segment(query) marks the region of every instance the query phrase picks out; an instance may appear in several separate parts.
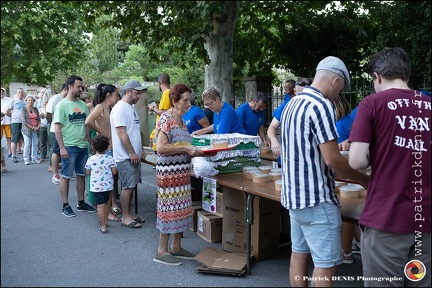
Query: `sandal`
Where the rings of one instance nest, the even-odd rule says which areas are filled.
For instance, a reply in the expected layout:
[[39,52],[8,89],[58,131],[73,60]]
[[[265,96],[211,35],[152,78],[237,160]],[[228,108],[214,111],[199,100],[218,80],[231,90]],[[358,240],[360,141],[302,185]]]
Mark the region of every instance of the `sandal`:
[[122,220],[114,215],[113,216],[113,217],[108,216],[108,221],[112,221],[117,222],[123,221]]
[[135,220],[135,221],[139,223],[145,223],[146,222],[144,218],[140,218],[139,216],[133,219]]
[[122,222],[121,225],[121,226],[129,228],[142,228],[142,225],[135,221],[133,221],[128,224],[126,224]]
[[112,207],[111,209],[111,213],[115,215],[121,214],[122,212],[120,208],[118,207]]

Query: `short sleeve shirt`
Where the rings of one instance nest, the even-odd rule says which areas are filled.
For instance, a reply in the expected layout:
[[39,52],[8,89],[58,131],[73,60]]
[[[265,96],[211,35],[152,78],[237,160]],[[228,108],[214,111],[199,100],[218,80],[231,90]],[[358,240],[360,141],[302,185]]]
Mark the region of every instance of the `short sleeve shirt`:
[[88,148],[88,142],[86,136],[86,128],[85,121],[89,114],[88,108],[85,102],[79,99],[75,101],[71,101],[65,98],[57,104],[54,115],[53,123],[59,123],[63,125],[61,129],[63,137],[63,141],[65,146],[75,146],[81,148]]
[[405,89],[390,89],[367,96],[360,102],[349,138],[349,142],[358,142],[369,143],[369,150],[371,165],[371,175],[364,209],[359,220],[361,224],[390,233],[405,233],[410,234],[419,231],[426,233],[431,233],[431,98],[417,91]]
[[245,134],[245,131],[241,124],[237,113],[231,105],[224,101],[220,113],[214,113],[214,130],[215,134],[238,133]]
[[192,105],[188,111],[182,116],[183,121],[184,121],[189,132],[190,133],[203,128],[198,121],[199,121],[206,117],[205,113],[197,106],[196,105]]
[[253,136],[257,136],[260,128],[264,123],[264,111],[255,112],[250,106],[248,102],[246,102],[239,106],[237,110],[238,115],[242,125],[245,131],[245,134]]
[[326,165],[319,148],[320,144],[339,138],[336,129],[335,112],[333,104],[327,99],[323,95],[320,91],[310,86],[308,86],[297,96],[290,100],[283,111],[281,118],[281,151],[282,173],[282,183],[281,204],[288,209],[301,209],[315,206],[321,203],[330,203],[339,206],[339,202],[334,192],[334,172]]
[[89,157],[85,165],[85,169],[90,170],[91,174],[90,175],[90,191],[95,193],[100,192],[109,191],[113,190],[114,186],[114,182],[112,172],[112,168],[117,166],[113,157],[109,155],[105,154],[97,154]]

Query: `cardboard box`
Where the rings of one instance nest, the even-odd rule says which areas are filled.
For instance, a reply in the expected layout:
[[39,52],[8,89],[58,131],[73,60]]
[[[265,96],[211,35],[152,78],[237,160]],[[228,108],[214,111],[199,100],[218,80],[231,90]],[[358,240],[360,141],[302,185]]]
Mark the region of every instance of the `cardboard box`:
[[202,208],[201,201],[194,201],[193,203],[192,201],[193,217],[193,223],[189,230],[194,232],[197,231],[197,215],[198,211],[202,211],[203,210]]
[[[276,254],[279,248],[280,220],[280,204],[279,202],[256,196],[254,196],[253,207],[253,223],[251,227],[251,256],[258,261],[268,258]],[[224,200],[223,215],[222,246],[223,250],[230,252],[237,253],[246,254],[247,229],[245,221],[245,197],[242,191],[232,189],[227,187],[223,187],[223,196]]]
[[197,235],[207,241],[211,243],[217,243],[221,242],[222,238],[222,217],[216,215],[207,211],[198,211],[197,231]]
[[193,258],[202,264],[202,266],[196,268],[199,272],[208,273],[226,274],[231,275],[240,276],[246,272],[246,257],[238,255],[232,253],[228,253],[211,247],[207,247],[197,255]]
[[222,191],[217,190],[216,193],[216,210],[215,214],[219,216],[223,217],[223,195]]

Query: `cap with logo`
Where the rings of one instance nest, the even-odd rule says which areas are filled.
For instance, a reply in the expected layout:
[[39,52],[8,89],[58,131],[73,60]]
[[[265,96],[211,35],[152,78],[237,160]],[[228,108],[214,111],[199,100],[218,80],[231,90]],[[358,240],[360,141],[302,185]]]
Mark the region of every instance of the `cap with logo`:
[[142,86],[140,82],[137,80],[130,80],[128,81],[127,81],[124,87],[125,91],[127,89],[132,89],[140,91],[143,90],[147,90],[147,88]]
[[326,70],[334,73],[338,75],[344,79],[346,85],[345,86],[344,90],[349,91],[350,89],[350,77],[347,68],[341,59],[338,58],[333,56],[328,56],[319,62],[318,67],[317,65],[316,71],[322,70]]

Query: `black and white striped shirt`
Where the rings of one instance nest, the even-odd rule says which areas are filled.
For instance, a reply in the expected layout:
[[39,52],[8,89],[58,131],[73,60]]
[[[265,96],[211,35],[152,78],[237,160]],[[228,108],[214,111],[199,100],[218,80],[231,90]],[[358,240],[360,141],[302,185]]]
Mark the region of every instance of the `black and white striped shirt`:
[[283,110],[281,117],[281,151],[282,175],[282,185],[281,202],[284,207],[290,209],[301,209],[315,206],[323,202],[328,202],[339,206],[339,202],[334,192],[334,173],[325,163],[318,145],[338,138],[335,116],[335,110],[333,105],[323,94],[313,87],[307,87],[297,96],[290,100]]

